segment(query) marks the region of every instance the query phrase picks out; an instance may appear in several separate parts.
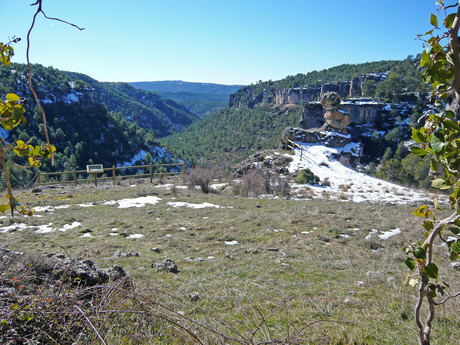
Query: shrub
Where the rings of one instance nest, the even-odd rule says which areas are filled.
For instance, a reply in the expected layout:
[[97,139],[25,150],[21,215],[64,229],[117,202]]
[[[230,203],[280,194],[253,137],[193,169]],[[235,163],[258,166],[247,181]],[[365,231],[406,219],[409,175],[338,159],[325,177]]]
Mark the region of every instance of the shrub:
[[186,178],[187,181],[190,186],[193,187],[198,185],[203,193],[208,194],[210,190],[210,184],[214,176],[214,169],[205,169],[197,167],[188,170]]
[[318,176],[316,176],[308,167],[307,169],[301,170],[295,180],[297,184],[318,184],[320,180]]
[[290,187],[288,182],[277,174],[273,174],[267,171],[264,171],[257,169],[250,171],[243,175],[240,182],[233,184],[233,193],[237,195],[254,197],[264,194],[272,194],[282,196],[290,196]]

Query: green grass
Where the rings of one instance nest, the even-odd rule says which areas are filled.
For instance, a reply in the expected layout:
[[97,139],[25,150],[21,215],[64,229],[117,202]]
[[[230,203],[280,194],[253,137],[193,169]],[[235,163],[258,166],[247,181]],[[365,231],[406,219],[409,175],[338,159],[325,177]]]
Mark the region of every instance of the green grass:
[[[310,201],[255,199],[236,197],[222,192],[203,194],[196,190],[177,188],[173,190],[138,180],[132,188],[126,180],[121,186],[83,186],[47,189],[35,196],[26,190],[18,192],[20,199],[28,201],[31,207],[42,205],[74,205],[93,202],[96,206],[86,208],[75,206],[42,214],[43,218],[15,218],[33,225],[53,223],[54,228],[76,221],[83,223],[80,228],[40,235],[28,230],[12,233],[0,233],[3,248],[31,252],[63,252],[63,248],[73,257],[94,260],[99,267],[109,267],[115,264],[122,265],[134,280],[136,290],[225,334],[236,338],[238,333],[246,336],[260,324],[260,329],[254,337],[259,341],[288,338],[307,325],[298,343],[305,344],[416,344],[416,329],[412,314],[415,290],[402,285],[406,274],[402,249],[406,241],[423,238],[420,221],[410,214],[414,207],[314,200]],[[456,344],[460,338],[459,299],[439,308],[433,329],[432,344]],[[162,336],[144,343],[169,344],[183,344],[194,343],[182,332],[157,321],[149,323],[151,330],[157,326]],[[162,199],[158,204],[137,208],[118,209],[116,205],[102,205],[103,201],[137,197],[155,195]],[[386,241],[372,239],[385,247],[382,253],[371,251],[365,237],[371,229],[388,230],[400,227],[403,233]],[[449,262],[441,255],[438,259],[442,276],[448,275],[452,288],[460,288],[460,273],[447,268]],[[165,259],[174,259],[181,273],[175,274],[159,271],[150,266]],[[168,206],[168,202],[179,201],[194,203],[208,202],[222,207],[197,209]],[[114,328],[106,337],[112,343],[130,343],[123,332]],[[113,253],[119,250],[140,252],[140,257],[113,258]],[[211,331],[202,331],[201,336],[213,343]],[[144,234],[142,239],[130,240],[125,237],[133,234]],[[201,299],[191,302],[189,295],[197,292]],[[89,228],[94,238],[80,238]],[[118,236],[109,236],[112,228],[118,228]],[[225,241],[238,241],[239,245],[227,246]],[[152,247],[160,247],[161,253],[151,252]],[[371,277],[368,272],[382,272]],[[172,178],[168,183],[181,184]],[[5,226],[12,220],[2,219]],[[347,234],[351,238],[342,238],[340,234]],[[201,257],[205,261],[189,260]],[[308,325],[319,320],[325,321]],[[359,231],[349,230],[358,227]]]

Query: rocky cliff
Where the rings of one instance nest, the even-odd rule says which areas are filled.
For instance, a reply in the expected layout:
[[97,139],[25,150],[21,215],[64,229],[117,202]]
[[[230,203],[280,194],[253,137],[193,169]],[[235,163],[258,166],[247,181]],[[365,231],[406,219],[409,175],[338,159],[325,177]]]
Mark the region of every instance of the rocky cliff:
[[258,105],[270,105],[277,106],[302,104],[318,100],[326,93],[331,92],[337,92],[342,99],[358,98],[363,96],[363,84],[367,81],[372,80],[376,82],[382,81],[386,79],[387,73],[370,73],[356,77],[349,81],[342,81],[334,83],[324,83],[317,87],[278,88],[274,85],[266,85],[262,88],[257,85],[245,88],[238,92],[230,96],[229,106],[238,108],[245,106],[251,108]]

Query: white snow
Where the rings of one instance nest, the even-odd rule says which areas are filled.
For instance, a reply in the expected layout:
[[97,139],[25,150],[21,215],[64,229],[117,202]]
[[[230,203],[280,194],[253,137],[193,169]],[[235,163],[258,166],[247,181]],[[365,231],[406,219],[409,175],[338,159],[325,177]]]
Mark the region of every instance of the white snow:
[[238,241],[234,240],[230,241],[225,241],[224,244],[230,246],[238,245],[239,244]]
[[42,225],[35,227],[38,229],[34,231],[36,232],[34,233],[42,234],[49,233],[54,231],[55,230],[51,227],[52,223],[50,223],[46,225]]
[[385,240],[397,235],[399,235],[401,232],[402,231],[398,228],[396,228],[391,230],[383,232],[377,236],[380,237],[378,238]]
[[81,226],[81,223],[79,222],[75,221],[70,224],[64,224],[60,229],[59,227],[58,231],[65,232],[65,231],[73,229],[77,227]]
[[144,197],[132,198],[125,199],[121,199],[113,203],[113,201],[109,201],[103,204],[113,204],[118,203],[118,208],[141,207],[145,207],[147,203],[148,204],[154,205],[160,201],[161,201],[161,199],[155,196],[148,196]]
[[380,231],[376,229],[372,229],[369,233],[365,238],[367,240],[369,240],[372,239],[376,234],[380,239],[385,240],[386,240],[394,236],[401,234],[401,232],[400,228],[394,228],[396,229],[391,229],[388,231]]
[[66,209],[70,207],[72,205],[59,205],[61,206],[56,206],[55,209]]
[[380,231],[376,230],[378,229],[372,229],[370,233],[369,231],[369,234],[364,238],[367,240],[369,240]]
[[125,238],[130,239],[139,239],[145,236],[141,234],[132,234],[128,236]]
[[85,233],[79,237],[83,238],[90,238],[95,237],[90,234],[92,233],[87,232],[89,233]]
[[50,212],[54,211],[54,208],[51,206],[38,206],[33,208],[33,210],[36,212]]
[[[351,143],[342,148],[327,147],[323,145],[299,142],[296,143],[303,147],[302,152],[302,159],[300,155],[300,149],[295,150],[293,155],[288,155],[293,159],[288,168],[291,173],[308,168],[323,181],[328,178],[331,186],[308,186],[312,191],[315,198],[322,198],[324,192],[327,192],[329,198],[339,200],[348,200],[356,202],[388,203],[401,204],[413,203],[422,201],[426,202],[432,199],[425,193],[381,180],[356,171],[345,166],[333,158],[333,154],[338,154],[342,152],[348,152],[355,153],[358,148],[358,143]],[[295,184],[291,186],[294,191],[305,188],[305,185]]]
[[92,203],[87,203],[83,204],[79,204],[77,205],[84,208],[87,207],[91,207],[96,206]]
[[186,207],[190,208],[199,209],[209,207],[220,208],[221,206],[205,202],[204,202],[200,204],[195,204],[184,202],[169,202],[166,204],[176,208],[177,207]]
[[0,233],[5,233],[11,230],[17,230],[21,231],[27,228],[28,226],[24,223],[17,223],[9,226],[1,227],[0,229]]

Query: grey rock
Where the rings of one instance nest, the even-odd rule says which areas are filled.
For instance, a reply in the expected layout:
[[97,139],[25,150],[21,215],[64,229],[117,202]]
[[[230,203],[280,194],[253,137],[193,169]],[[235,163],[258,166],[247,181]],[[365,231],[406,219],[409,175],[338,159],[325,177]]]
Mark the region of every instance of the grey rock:
[[151,248],[151,251],[156,253],[160,253],[161,251],[161,249],[156,247],[152,247],[154,248]]
[[125,252],[121,250],[117,250],[113,255],[112,257],[116,258],[117,257],[136,257],[140,256],[140,253],[138,252],[131,251]]
[[197,301],[201,298],[200,297],[199,293],[195,292],[193,294],[192,292],[189,296],[190,300],[193,301]]
[[163,261],[164,262],[151,264],[153,268],[157,268],[159,270],[163,270],[176,274],[180,272],[175,262],[171,259],[168,258]]

